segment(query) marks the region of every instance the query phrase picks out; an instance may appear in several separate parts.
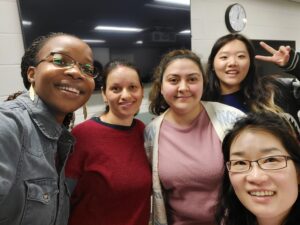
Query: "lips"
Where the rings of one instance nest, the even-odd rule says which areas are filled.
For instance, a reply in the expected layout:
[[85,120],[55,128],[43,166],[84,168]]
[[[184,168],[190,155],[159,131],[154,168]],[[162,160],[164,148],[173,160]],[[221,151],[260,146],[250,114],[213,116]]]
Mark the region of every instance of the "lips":
[[260,191],[251,191],[247,192],[252,196],[261,197],[267,197],[274,196],[276,192],[272,191],[269,191],[264,190]]
[[240,72],[237,70],[229,70],[225,72],[227,73],[226,74],[232,75],[236,75]]
[[121,102],[120,105],[125,107],[129,107],[134,103],[130,102]]
[[190,95],[188,96],[176,96],[176,98],[182,98],[183,99],[191,97]]
[[64,84],[59,84],[61,85],[56,85],[56,86],[58,89],[72,93],[76,95],[78,95],[82,92],[76,87]]

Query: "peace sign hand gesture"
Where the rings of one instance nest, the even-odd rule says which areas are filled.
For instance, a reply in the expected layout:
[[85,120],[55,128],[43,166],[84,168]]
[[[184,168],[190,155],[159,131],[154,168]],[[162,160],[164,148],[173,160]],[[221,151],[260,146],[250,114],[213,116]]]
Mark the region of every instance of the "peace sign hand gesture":
[[276,50],[264,42],[260,42],[260,45],[268,52],[272,54],[272,56],[268,56],[258,55],[255,56],[256,59],[277,64],[277,65],[282,67],[286,65],[288,62],[290,57],[290,53],[291,47],[289,46],[280,46],[278,50]]

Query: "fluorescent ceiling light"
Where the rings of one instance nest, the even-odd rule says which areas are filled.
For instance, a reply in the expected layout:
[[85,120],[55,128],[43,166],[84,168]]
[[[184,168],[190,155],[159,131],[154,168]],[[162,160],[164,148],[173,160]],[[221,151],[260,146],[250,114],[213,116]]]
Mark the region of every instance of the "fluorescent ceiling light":
[[105,40],[95,39],[83,39],[84,42],[89,43],[105,43],[106,41]]
[[179,34],[190,34],[191,32],[191,31],[187,29],[187,30],[180,31]]
[[93,29],[98,30],[109,31],[124,32],[140,32],[144,29],[139,28],[129,27],[123,27],[107,26],[97,26]]
[[183,5],[189,6],[190,4],[190,0],[154,0],[155,2],[168,3],[174,4]]
[[29,26],[33,24],[32,23],[31,21],[22,20],[22,24],[25,26]]
[[155,3],[155,4],[148,3],[144,5],[147,7],[156,8],[160,9],[173,10],[177,10],[190,11],[189,7],[182,5],[164,5]]
[[141,40],[139,40],[134,43],[138,44],[143,44],[143,41]]

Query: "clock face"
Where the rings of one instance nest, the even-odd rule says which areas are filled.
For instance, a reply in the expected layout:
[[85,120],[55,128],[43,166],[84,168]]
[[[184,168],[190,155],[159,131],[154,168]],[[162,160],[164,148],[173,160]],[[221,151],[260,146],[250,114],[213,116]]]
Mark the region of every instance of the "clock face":
[[233,4],[228,7],[225,14],[225,20],[227,28],[232,32],[239,32],[243,30],[245,28],[247,20],[246,18],[246,14],[245,10],[242,5],[238,4]]

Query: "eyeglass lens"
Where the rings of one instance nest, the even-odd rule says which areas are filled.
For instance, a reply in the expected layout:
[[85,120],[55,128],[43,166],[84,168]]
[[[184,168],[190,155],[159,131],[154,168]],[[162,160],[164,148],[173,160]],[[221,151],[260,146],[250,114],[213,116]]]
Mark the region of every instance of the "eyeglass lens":
[[71,67],[75,65],[78,65],[82,73],[95,78],[97,75],[97,73],[95,69],[92,65],[88,64],[82,64],[78,63],[69,56],[64,54],[58,53],[53,53],[52,58],[53,64],[54,64],[60,67]]
[[229,171],[234,172],[242,172],[250,170],[250,169],[252,165],[251,163],[254,162],[258,163],[258,164],[261,169],[268,170],[275,170],[285,168],[287,165],[287,160],[290,159],[286,156],[270,156],[272,157],[267,157],[259,159],[254,161],[244,160],[232,160],[227,163],[227,167]]

